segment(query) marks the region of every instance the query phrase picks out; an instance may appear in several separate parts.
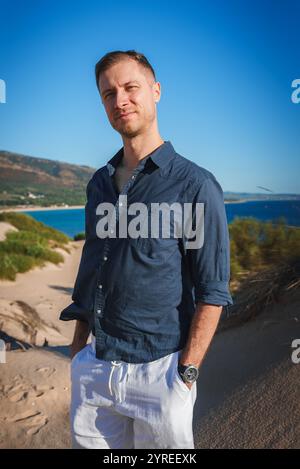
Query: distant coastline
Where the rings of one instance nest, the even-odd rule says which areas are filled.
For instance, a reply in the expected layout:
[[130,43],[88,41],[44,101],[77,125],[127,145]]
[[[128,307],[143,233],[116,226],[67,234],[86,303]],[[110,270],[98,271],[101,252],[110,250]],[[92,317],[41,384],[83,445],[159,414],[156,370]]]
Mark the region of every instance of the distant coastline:
[[[0,209],[0,213],[3,212],[11,211],[15,212],[40,211],[47,211],[62,210],[83,209],[85,208],[85,205],[76,205],[74,206],[51,206],[43,207],[45,206],[21,207],[1,208]],[[238,200],[236,201],[227,201],[223,202],[226,204],[239,203],[245,202],[242,200]]]
[[[55,205],[47,206],[39,206],[35,205],[31,206],[25,205],[27,206],[18,206],[6,207],[4,208],[0,207],[0,212],[9,211],[19,211],[23,212],[30,211],[40,211],[61,210],[84,209],[86,205],[71,205],[59,206]],[[244,198],[233,200],[224,200],[224,204],[238,204],[248,202],[265,202],[285,200],[298,200],[292,197],[290,198],[283,198],[279,197],[278,199],[271,198],[267,199],[248,198]]]
[[30,211],[42,211],[59,210],[63,210],[80,209],[85,208],[85,205],[64,206],[59,206],[53,205],[55,206],[46,206],[48,207],[40,206],[34,206],[30,207],[26,206],[15,206],[8,208],[0,208],[0,212],[13,211],[19,211],[23,212]]

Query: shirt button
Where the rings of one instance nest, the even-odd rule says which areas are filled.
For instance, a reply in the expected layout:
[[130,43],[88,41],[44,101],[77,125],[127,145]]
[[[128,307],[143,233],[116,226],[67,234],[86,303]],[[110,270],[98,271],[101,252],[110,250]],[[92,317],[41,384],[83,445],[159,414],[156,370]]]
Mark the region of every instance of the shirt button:
[[102,284],[98,285],[98,288],[101,289],[102,289]]
[[103,258],[105,262],[108,258],[106,257],[108,256],[105,256]]
[[99,309],[97,310],[97,314],[101,314],[101,311],[103,310]]
[[135,176],[133,174],[132,179],[135,179]]

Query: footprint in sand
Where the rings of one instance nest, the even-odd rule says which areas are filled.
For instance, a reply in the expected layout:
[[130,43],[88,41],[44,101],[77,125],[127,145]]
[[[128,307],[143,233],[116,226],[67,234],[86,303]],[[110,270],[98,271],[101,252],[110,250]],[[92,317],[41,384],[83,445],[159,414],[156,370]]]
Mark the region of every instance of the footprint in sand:
[[23,384],[18,384],[14,386],[5,386],[4,388],[4,392],[5,394],[11,402],[18,402],[21,400],[26,398],[28,394],[27,390],[25,389],[24,388]]
[[23,382],[24,379],[22,375],[20,374],[16,375],[15,375],[12,380],[15,383],[19,383]]
[[12,417],[7,418],[7,422],[11,422],[14,423],[28,420],[41,414],[41,412],[39,411],[25,410],[25,411],[15,415]]
[[18,392],[13,395],[9,396],[10,401],[13,402],[18,402],[27,398],[28,397],[28,393],[29,392],[21,390],[23,391]]
[[35,371],[43,375],[48,378],[56,372],[56,369],[51,367],[40,367],[35,370]]
[[55,389],[54,386],[46,385],[39,385],[29,386],[25,383],[14,385],[5,385],[1,393],[1,394],[5,396],[12,402],[18,402],[27,398],[27,397],[31,397],[35,398],[43,396],[46,393],[50,391]]
[[51,301],[46,300],[41,302],[40,302],[36,305],[36,309],[45,309],[49,308],[51,311],[53,308],[53,302]]
[[30,424],[30,428],[25,432],[29,435],[34,435],[38,433],[46,424],[47,426],[48,421],[47,417],[43,416],[40,416],[39,419],[37,415],[35,422],[33,418],[32,424],[31,422]]
[[26,432],[29,435],[34,435],[38,433],[48,422],[47,416],[38,411],[27,410],[7,419],[6,421],[12,423],[21,423],[27,427]]
[[38,385],[34,386],[35,393],[36,391],[35,397],[39,397],[44,395],[47,392],[54,389],[54,386],[44,385]]

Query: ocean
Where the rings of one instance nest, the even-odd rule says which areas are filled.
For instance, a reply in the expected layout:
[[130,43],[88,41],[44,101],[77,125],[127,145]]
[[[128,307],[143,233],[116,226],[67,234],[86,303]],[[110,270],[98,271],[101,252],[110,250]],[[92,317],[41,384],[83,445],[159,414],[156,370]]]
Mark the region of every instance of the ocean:
[[[237,217],[253,217],[262,221],[276,220],[280,217],[284,217],[287,225],[300,227],[300,201],[290,200],[265,201],[250,201],[238,203],[226,203],[225,206],[228,223],[230,223]],[[23,212],[30,215],[37,220],[59,230],[72,237],[76,234],[84,231],[85,224],[84,213],[84,207],[77,209],[64,209],[52,210],[30,211]]]

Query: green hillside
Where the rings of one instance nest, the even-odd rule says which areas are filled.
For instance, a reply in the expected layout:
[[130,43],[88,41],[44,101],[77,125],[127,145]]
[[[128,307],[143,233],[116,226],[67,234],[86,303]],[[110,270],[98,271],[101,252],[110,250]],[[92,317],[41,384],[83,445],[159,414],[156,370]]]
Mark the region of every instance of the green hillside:
[[57,161],[23,155],[5,151],[0,151],[0,207],[9,207],[17,205],[29,205],[48,206],[52,204],[62,205],[66,204],[71,205],[81,205],[85,204],[86,198],[85,192],[87,183],[96,169],[84,165],[80,165],[65,163]]

